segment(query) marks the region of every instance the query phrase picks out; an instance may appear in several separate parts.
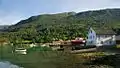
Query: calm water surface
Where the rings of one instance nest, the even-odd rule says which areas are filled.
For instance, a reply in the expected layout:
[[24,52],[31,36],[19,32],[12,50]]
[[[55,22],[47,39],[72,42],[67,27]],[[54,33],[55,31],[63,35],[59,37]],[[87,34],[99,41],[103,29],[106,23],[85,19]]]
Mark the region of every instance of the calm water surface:
[[6,61],[2,61],[1,63],[0,61],[0,68],[23,68],[25,67],[20,67],[16,65],[9,63],[11,62]]

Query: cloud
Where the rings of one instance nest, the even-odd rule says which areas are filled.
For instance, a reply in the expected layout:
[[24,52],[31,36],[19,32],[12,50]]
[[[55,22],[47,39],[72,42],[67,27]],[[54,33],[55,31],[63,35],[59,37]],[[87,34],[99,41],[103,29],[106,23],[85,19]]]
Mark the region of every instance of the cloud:
[[62,10],[65,11],[65,10],[68,11],[77,11],[78,12],[86,10],[93,10],[100,9],[109,8],[113,8],[120,7],[120,1],[116,0],[64,0],[63,4],[62,5]]

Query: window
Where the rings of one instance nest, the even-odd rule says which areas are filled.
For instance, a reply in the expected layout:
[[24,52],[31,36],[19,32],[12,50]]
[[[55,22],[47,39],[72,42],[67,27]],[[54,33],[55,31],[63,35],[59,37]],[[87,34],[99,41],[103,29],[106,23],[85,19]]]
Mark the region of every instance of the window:
[[101,44],[103,44],[103,41],[101,41]]
[[91,32],[92,34],[92,29]]
[[104,36],[107,37],[107,35]]
[[109,41],[109,44],[113,43],[111,42],[113,41]]
[[93,41],[89,42],[92,43],[93,43]]
[[89,41],[90,44],[94,43],[92,42],[94,41]]

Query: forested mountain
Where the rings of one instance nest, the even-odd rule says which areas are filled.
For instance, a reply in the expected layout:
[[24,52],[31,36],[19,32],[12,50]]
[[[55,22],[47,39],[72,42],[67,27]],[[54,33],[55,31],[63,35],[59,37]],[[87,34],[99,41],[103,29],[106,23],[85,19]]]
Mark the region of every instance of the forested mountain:
[[[8,29],[4,30],[5,31],[0,34],[2,34],[1,37],[6,37],[10,39],[14,39],[28,40],[36,42],[50,42],[54,40],[64,39],[63,40],[73,39],[78,36],[82,36],[84,37],[86,36],[87,28],[88,26],[92,26],[94,28],[111,28],[116,30],[114,31],[119,31],[116,29],[119,29],[120,25],[120,9],[105,9],[103,10],[89,11],[77,13],[73,12],[69,12],[54,14],[46,14],[35,16],[33,16],[25,20],[23,20],[14,25],[10,26]],[[4,32],[4,36],[3,34]]]

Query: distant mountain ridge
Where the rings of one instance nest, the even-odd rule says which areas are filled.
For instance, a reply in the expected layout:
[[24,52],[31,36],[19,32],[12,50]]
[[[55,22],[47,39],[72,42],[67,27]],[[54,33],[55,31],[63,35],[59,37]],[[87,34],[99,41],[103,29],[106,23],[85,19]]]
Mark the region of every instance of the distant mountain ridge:
[[97,19],[98,21],[103,20],[104,22],[105,19],[110,21],[111,20],[116,20],[120,19],[120,9],[104,9],[106,10],[101,10],[91,11],[83,12],[76,14],[76,17],[79,18],[83,18],[87,19],[90,18],[96,21]]
[[8,25],[0,25],[0,30],[2,29],[6,29],[10,26]]

